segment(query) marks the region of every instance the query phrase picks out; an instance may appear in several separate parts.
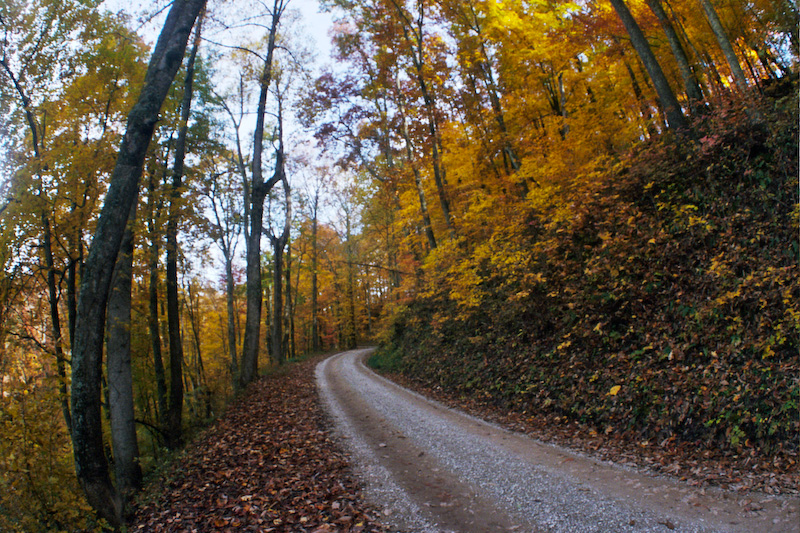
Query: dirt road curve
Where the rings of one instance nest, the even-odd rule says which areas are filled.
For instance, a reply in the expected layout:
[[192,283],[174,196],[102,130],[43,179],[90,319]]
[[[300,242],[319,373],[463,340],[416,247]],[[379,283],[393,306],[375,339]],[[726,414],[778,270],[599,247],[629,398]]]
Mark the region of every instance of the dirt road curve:
[[799,499],[727,493],[698,489],[667,479],[604,463],[508,431],[454,411],[407,390],[373,373],[362,363],[370,350],[358,350],[335,355],[317,365],[316,375],[323,399],[366,487],[367,497],[384,511],[385,518],[397,531],[474,533],[496,531],[618,532],[629,531],[725,531],[762,533],[800,531]]

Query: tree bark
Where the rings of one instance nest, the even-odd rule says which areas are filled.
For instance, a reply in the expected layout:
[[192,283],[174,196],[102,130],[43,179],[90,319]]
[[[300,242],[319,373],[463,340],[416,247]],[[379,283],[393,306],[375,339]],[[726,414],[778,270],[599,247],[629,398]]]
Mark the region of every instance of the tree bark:
[[690,102],[690,107],[696,110],[698,105],[703,99],[702,92],[698,82],[691,68],[688,57],[674,28],[662,5],[660,0],[647,0],[647,3],[651,10],[656,16],[666,36],[673,54],[677,63],[687,97]]
[[122,500],[123,513],[127,515],[130,498],[142,487],[142,473],[139,463],[139,450],[135,422],[132,369],[131,364],[131,333],[132,273],[134,242],[133,226],[136,216],[136,203],[134,203],[121,245],[114,271],[108,305],[107,371],[108,379],[109,408],[116,483]]
[[281,237],[272,239],[273,251],[273,302],[271,342],[271,354],[274,365],[281,365],[284,360],[282,337],[283,327],[282,313],[283,309],[283,293],[282,284],[283,280],[282,276],[283,272],[283,249],[286,243]]
[[316,190],[312,206],[312,212],[313,216],[312,221],[312,272],[311,295],[311,305],[312,323],[311,327],[312,345],[312,350],[315,354],[321,349],[320,342],[318,308],[318,231],[318,221],[319,191]]
[[167,314],[170,361],[170,388],[165,430],[168,448],[174,450],[182,445],[182,417],[184,392],[183,383],[183,366],[184,358],[181,328],[178,275],[178,222],[180,214],[180,200],[188,131],[188,121],[190,116],[193,93],[193,80],[196,57],[199,48],[203,17],[201,12],[196,25],[194,42],[188,58],[180,112],[180,122],[175,153],[166,237],[166,282]]
[[699,0],[702,6],[710,26],[728,64],[735,83],[739,89],[743,91],[747,89],[747,81],[743,71],[733,48],[730,40],[714,7],[709,0]]
[[[425,56],[423,28],[424,16],[424,5],[421,0],[418,0],[418,16],[415,29],[404,8],[398,4],[396,0],[392,0],[401,18],[401,23],[405,39],[411,49],[410,55],[415,69],[416,79],[422,95],[426,113],[431,146],[432,167],[440,203],[446,224],[451,236],[455,238],[456,234],[446,189],[445,169],[441,160],[442,144],[436,113],[436,106],[435,97],[429,87],[424,75]],[[413,37],[409,34],[413,32]]]
[[138,100],[129,114],[126,130],[86,262],[78,303],[72,362],[72,436],[76,473],[90,505],[115,528],[122,526],[121,501],[110,477],[104,449],[101,419],[101,395],[102,357],[105,326],[105,315],[113,270],[131,207],[134,202],[145,156],[164,100],[180,65],[194,22],[206,0],[174,0],[152,56]]
[[354,261],[355,253],[352,232],[352,222],[349,209],[346,215],[346,238],[345,243],[347,259],[347,280],[346,293],[348,306],[347,307],[347,319],[346,332],[344,340],[346,344],[346,349],[355,349],[357,346],[357,330],[355,300],[355,282]]
[[611,4],[617,13],[630,37],[633,46],[642,61],[652,81],[660,102],[664,108],[669,127],[678,130],[688,129],[688,124],[675,95],[670,85],[638,24],[633,17],[623,0],[611,0]]
[[238,384],[238,370],[237,351],[236,336],[234,294],[233,267],[231,253],[226,253],[225,258],[226,284],[227,331],[229,351],[230,353],[230,368],[232,384],[235,388]]
[[286,309],[288,333],[288,341],[287,352],[290,359],[296,358],[295,334],[295,309],[294,300],[292,296],[292,283],[291,279],[292,271],[292,242],[289,235],[286,246],[286,262],[285,271],[286,293]]
[[262,285],[260,244],[262,232],[264,200],[269,191],[278,182],[277,173],[268,181],[264,183],[262,165],[264,126],[267,96],[272,78],[272,61],[278,24],[286,4],[284,0],[274,0],[272,19],[268,41],[268,48],[260,82],[261,86],[257,111],[252,168],[251,172],[252,182],[250,189],[250,232],[247,237],[246,266],[246,318],[241,361],[240,384],[243,388],[254,379],[257,373],[261,314],[262,308]]
[[[284,188],[286,207],[286,216],[282,233],[278,236],[270,234],[270,238],[273,248],[273,305],[271,341],[272,345],[271,352],[274,364],[280,365],[284,362],[283,325],[284,321],[283,304],[283,276],[284,270],[283,253],[289,238],[289,234],[291,218],[291,201],[290,190],[283,166],[284,155],[282,142],[278,154],[279,167],[276,168],[276,173],[280,172]],[[291,294],[287,294],[288,299]]]
[[[238,376],[237,335],[235,302],[234,293],[233,260],[241,228],[239,221],[235,219],[236,209],[234,205],[232,190],[224,190],[220,192],[219,173],[213,177],[213,186],[207,196],[211,203],[216,222],[216,227],[218,234],[215,240],[223,254],[225,265],[225,271],[227,326],[227,339],[231,385],[234,390],[239,387]],[[220,204],[216,203],[220,194]],[[237,169],[242,172],[243,167]]]
[[156,227],[157,221],[160,217],[161,201],[155,199],[156,193],[155,176],[151,174],[148,186],[148,201],[151,211],[149,223],[149,231],[151,238],[151,243],[149,252],[148,323],[156,386],[156,416],[159,428],[163,428],[167,410],[167,393],[165,371],[163,362],[158,307],[159,263],[160,247],[158,241],[159,237]]
[[54,353],[56,360],[56,366],[59,382],[59,398],[62,408],[62,412],[68,431],[71,431],[72,423],[69,402],[66,371],[66,359],[63,348],[63,341],[60,317],[58,306],[58,291],[52,246],[51,227],[49,216],[43,211],[41,216],[42,220],[43,240],[42,244],[47,274],[48,295],[51,323],[51,329]]
[[412,169],[416,189],[420,204],[420,210],[423,220],[423,227],[429,246],[431,250],[436,249],[437,243],[433,230],[428,208],[427,201],[422,182],[422,178],[413,151],[413,147],[408,128],[404,106],[402,102],[402,93],[399,86],[399,81],[397,80],[396,90],[398,110],[401,121],[401,131],[404,141],[407,160]]

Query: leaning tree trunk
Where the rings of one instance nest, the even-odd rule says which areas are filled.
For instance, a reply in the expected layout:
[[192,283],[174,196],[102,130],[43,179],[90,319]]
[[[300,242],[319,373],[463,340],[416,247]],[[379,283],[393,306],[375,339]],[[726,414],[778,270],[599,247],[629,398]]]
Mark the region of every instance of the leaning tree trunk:
[[633,46],[643,63],[652,81],[659,99],[665,110],[666,117],[670,128],[681,130],[688,129],[688,124],[676,97],[670,85],[638,24],[633,17],[623,0],[611,0],[611,4],[617,13],[630,37]]
[[113,271],[131,207],[135,200],[146,152],[159,118],[159,112],[181,63],[194,22],[206,0],[174,0],[152,56],[138,100],[129,114],[126,130],[86,262],[79,297],[72,357],[72,436],[76,473],[90,505],[115,528],[122,525],[121,502],[110,477],[104,446],[101,416],[101,399],[102,359],[106,309]]
[[660,0],[647,0],[647,4],[658,19],[666,36],[675,59],[683,82],[687,98],[689,99],[691,107],[699,109],[699,104],[703,98],[701,89],[696,77],[692,70],[686,53],[675,29],[665,11]]
[[702,6],[715,37],[728,63],[735,83],[740,90],[745,90],[747,87],[747,81],[743,71],[733,48],[730,40],[714,7],[709,0],[699,0]]

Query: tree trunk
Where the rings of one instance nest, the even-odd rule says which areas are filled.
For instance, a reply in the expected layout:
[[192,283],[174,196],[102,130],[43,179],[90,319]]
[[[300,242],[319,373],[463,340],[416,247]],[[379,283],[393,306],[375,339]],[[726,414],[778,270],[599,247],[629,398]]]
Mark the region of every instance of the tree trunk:
[[203,387],[206,382],[204,365],[202,355],[201,340],[201,336],[200,332],[201,328],[200,303],[199,294],[193,290],[193,283],[189,281],[186,288],[188,294],[188,298],[185,302],[192,331],[192,337],[195,355],[195,360],[194,369],[196,373],[196,378],[191,379],[195,384],[194,388]]
[[150,203],[151,212],[149,224],[149,232],[152,240],[150,249],[149,266],[149,280],[148,295],[149,305],[148,322],[156,385],[156,416],[159,427],[163,427],[167,411],[167,393],[165,371],[163,361],[158,309],[159,299],[158,293],[159,277],[159,259],[160,251],[156,226],[157,221],[160,217],[161,201],[156,199],[155,177],[151,174],[148,186],[148,203]]
[[312,349],[315,354],[321,349],[320,340],[318,310],[318,235],[318,217],[319,193],[317,192],[313,200],[312,239],[312,271],[311,298],[312,328],[311,326]]
[[273,363],[280,366],[284,360],[282,337],[283,327],[282,313],[283,309],[282,305],[283,291],[282,285],[283,279],[283,249],[285,245],[285,241],[281,238],[272,238],[273,250],[273,295],[272,293],[273,302],[271,344],[271,351]]
[[678,130],[688,129],[688,124],[675,95],[670,85],[638,24],[633,17],[623,0],[611,0],[611,4],[617,13],[630,37],[633,46],[643,63],[652,81],[659,99],[664,108],[669,127]]
[[[274,263],[273,274],[273,302],[272,333],[271,337],[273,362],[280,366],[285,360],[283,337],[284,310],[283,305],[283,254],[289,238],[291,218],[291,198],[289,185],[285,175],[283,163],[284,159],[282,133],[278,151],[277,164],[275,172],[280,175],[283,183],[286,209],[286,213],[283,230],[280,236],[269,235],[273,248]],[[279,103],[279,131],[282,131],[282,116]],[[287,294],[288,299],[291,294]]]
[[241,361],[240,383],[243,388],[254,379],[257,373],[261,314],[262,306],[262,287],[260,243],[262,231],[264,201],[269,191],[277,182],[274,175],[268,182],[264,182],[262,166],[264,126],[267,96],[272,77],[272,62],[278,25],[285,6],[285,0],[274,0],[272,19],[268,41],[268,48],[260,82],[261,84],[254,136],[254,144],[252,168],[252,185],[250,189],[250,233],[247,237],[246,266],[246,319]]
[[[455,238],[456,234],[446,189],[445,169],[441,160],[442,143],[437,120],[435,96],[430,89],[424,75],[424,61],[425,57],[423,29],[424,13],[424,4],[419,0],[418,5],[419,13],[417,23],[417,28],[411,28],[412,24],[404,10],[393,0],[402,20],[402,25],[405,38],[411,49],[411,58],[415,69],[416,79],[422,95],[427,117],[428,129],[430,137],[433,173],[439,199],[447,227],[450,233],[451,237]],[[413,31],[413,38],[408,34]]]
[[78,273],[79,268],[83,260],[83,242],[79,230],[78,232],[76,245],[78,254],[77,258],[70,257],[67,269],[67,297],[68,327],[69,339],[71,344],[75,334],[75,318],[77,306],[77,295]]
[[225,258],[226,280],[227,331],[228,343],[230,355],[230,368],[232,385],[235,389],[238,385],[238,368],[237,353],[235,315],[234,296],[234,284],[231,252],[228,249]]
[[180,123],[176,146],[166,236],[166,281],[167,315],[170,361],[170,388],[165,430],[168,448],[174,450],[182,445],[182,417],[184,392],[183,383],[183,366],[184,358],[181,328],[178,275],[178,244],[177,240],[180,200],[190,112],[193,93],[193,80],[195,63],[200,41],[203,17],[202,12],[196,25],[194,42],[188,60],[182,100],[180,110]]
[[68,431],[71,431],[72,423],[69,405],[66,370],[66,359],[63,348],[63,341],[60,317],[58,306],[58,291],[52,246],[51,227],[48,215],[43,212],[41,216],[42,221],[43,239],[42,243],[47,275],[48,296],[51,322],[51,330],[54,353],[56,360],[56,366],[59,382],[59,398],[62,408],[62,412]]
[[195,20],[206,0],[176,0],[172,5],[152,56],[138,100],[129,114],[125,133],[86,262],[78,303],[72,362],[72,409],[73,429],[72,436],[76,473],[90,505],[115,528],[122,525],[121,503],[118,494],[111,481],[104,449],[101,418],[101,384],[105,315],[113,270],[131,207],[135,200],[144,159],[164,100],[180,65]]
[[655,127],[652,122],[652,114],[648,105],[644,98],[637,79],[633,70],[629,63],[625,60],[623,60],[624,66],[625,66],[631,80],[634,95],[640,108],[640,112],[646,124],[646,130],[648,135],[652,137],[657,133]]
[[357,330],[355,300],[355,284],[354,261],[355,252],[352,237],[352,222],[348,211],[346,222],[346,243],[347,265],[347,284],[346,289],[348,306],[347,309],[347,322],[345,340],[347,350],[357,348]]
[[699,0],[702,6],[710,26],[730,68],[733,79],[738,88],[743,91],[747,89],[747,81],[743,71],[733,48],[730,40],[714,7],[709,0]]
[[133,226],[136,218],[136,203],[134,203],[121,245],[114,271],[108,305],[107,371],[108,379],[109,407],[116,483],[122,500],[123,513],[127,514],[128,504],[132,496],[142,487],[142,473],[139,463],[139,450],[135,422],[132,369],[131,364],[131,307],[132,273],[134,242]]
[[565,139],[568,134],[570,129],[568,121],[569,117],[569,114],[566,108],[566,94],[564,90],[563,76],[563,72],[559,72],[557,78],[557,83],[559,107],[562,120],[562,127],[560,128],[561,138]]
[[399,86],[399,80],[396,80],[396,92],[398,109],[401,121],[401,131],[404,141],[407,160],[412,169],[416,189],[420,203],[420,209],[423,220],[423,224],[428,243],[431,250],[436,249],[437,243],[433,230],[428,208],[426,196],[423,188],[421,174],[416,161],[413,151],[413,147],[408,128],[404,106],[402,103],[402,93]]
[[292,268],[292,244],[290,236],[287,240],[286,251],[285,281],[286,283],[286,309],[288,333],[288,340],[287,351],[289,359],[294,359],[296,356],[294,320],[295,308],[292,293],[292,284],[291,280]]
[[666,36],[678,67],[691,108],[697,109],[703,97],[699,84],[691,68],[687,55],[673,26],[662,5],[660,0],[647,0],[647,3],[651,10],[656,16]]
[[[492,69],[492,62],[486,44],[480,19],[475,11],[474,5],[470,1],[468,5],[470,22],[478,38],[481,57],[478,66],[484,80],[493,114],[502,138],[503,151],[508,159],[512,172],[520,170],[520,163],[518,157],[509,137],[509,133],[507,128],[500,98],[500,91],[494,77]],[[523,190],[523,198],[527,193],[527,185],[524,181],[519,183]]]

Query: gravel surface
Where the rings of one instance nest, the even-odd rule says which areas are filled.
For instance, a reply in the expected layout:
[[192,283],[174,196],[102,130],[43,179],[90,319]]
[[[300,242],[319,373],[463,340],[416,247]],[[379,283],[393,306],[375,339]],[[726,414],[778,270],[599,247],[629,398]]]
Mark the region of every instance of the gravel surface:
[[367,369],[362,362],[370,350],[358,350],[335,355],[317,365],[316,376],[323,400],[364,484],[367,497],[382,510],[386,521],[397,531],[421,532],[538,531],[576,532],[643,531],[752,531],[767,532],[800,531],[797,498],[734,493],[691,487],[662,476],[653,476],[631,469],[603,463],[555,446],[545,444],[457,412],[396,385]]

